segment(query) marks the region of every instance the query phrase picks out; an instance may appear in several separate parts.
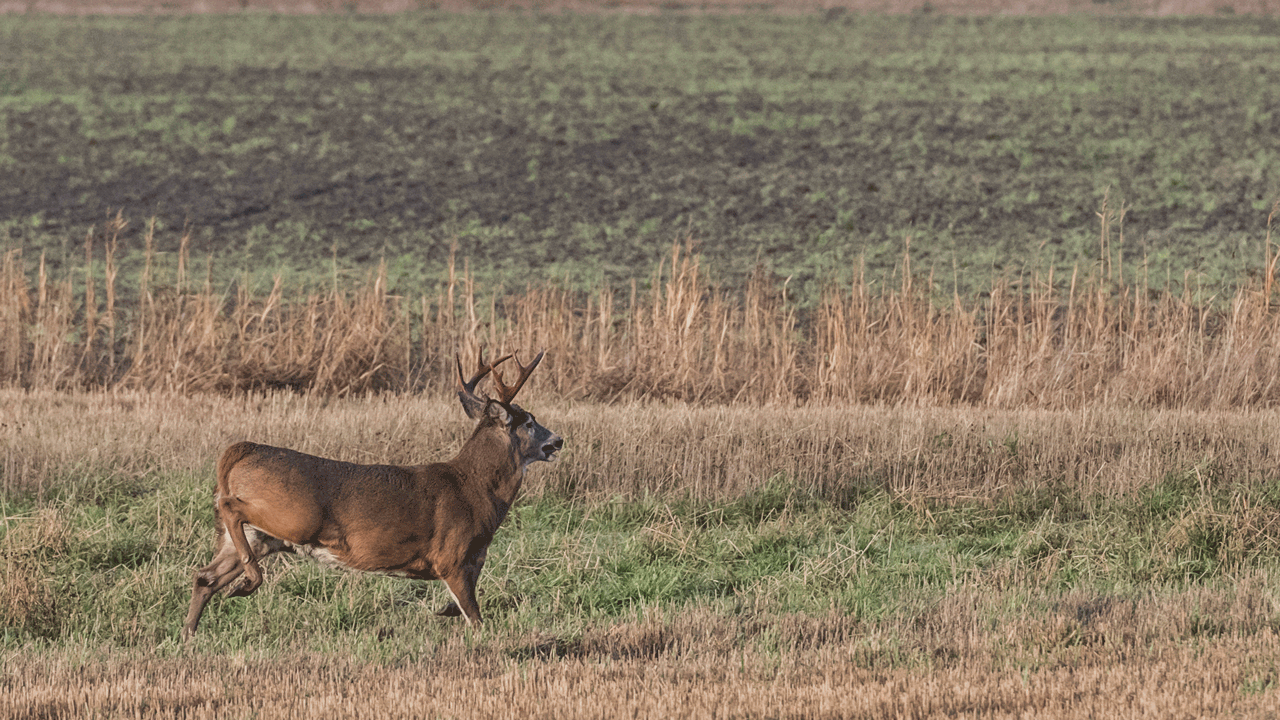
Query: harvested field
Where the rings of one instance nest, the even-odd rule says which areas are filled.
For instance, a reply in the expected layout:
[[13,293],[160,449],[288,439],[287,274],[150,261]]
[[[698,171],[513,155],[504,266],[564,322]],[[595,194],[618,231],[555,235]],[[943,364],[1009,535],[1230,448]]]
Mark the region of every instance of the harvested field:
[[[131,223],[117,235],[121,277],[141,271],[152,219],[156,253],[172,259],[186,240],[195,278],[208,276],[219,295],[239,286],[269,287],[277,273],[289,284],[363,278],[387,263],[387,289],[413,298],[430,291],[446,274],[451,253],[487,289],[548,283],[577,290],[642,288],[675,242],[689,244],[716,286],[739,291],[761,270],[804,306],[817,305],[826,286],[853,278],[890,286],[908,244],[917,275],[933,274],[945,302],[955,293],[969,303],[999,280],[1019,284],[1055,269],[1056,292],[1065,292],[1073,270],[1111,262],[1122,281],[1135,287],[1232,294],[1245,279],[1262,275],[1264,240],[1280,177],[1277,21],[1251,17],[960,17],[945,15],[656,15],[431,11],[385,15],[280,16],[272,14],[58,17],[39,13],[1,15],[0,168],[21,181],[0,185],[0,252],[17,250],[30,277],[42,259],[57,274],[76,267],[88,229],[102,234],[119,212]],[[1098,212],[1111,212],[1110,256],[1101,258]]]
[[[1279,649],[1274,634],[1210,643],[1192,650],[1182,647],[1149,647],[1134,656],[1123,651],[1085,651],[1053,668],[991,670],[967,655],[928,671],[868,668],[848,659],[849,648],[829,647],[767,655],[744,651],[707,656],[644,649],[644,658],[615,657],[632,649],[616,639],[626,633],[673,635],[676,643],[697,642],[665,627],[619,627],[585,642],[603,642],[613,650],[534,660],[478,659],[474,647],[449,651],[428,662],[382,665],[326,655],[267,660],[214,656],[179,659],[115,659],[89,665],[53,660],[11,663],[0,687],[0,711],[15,720],[101,716],[208,718],[249,715],[266,719],[335,714],[352,718],[481,717],[498,719],[619,717],[680,718],[734,717],[875,718],[981,717],[986,718],[1074,718],[1085,717],[1187,719],[1214,717],[1267,717],[1278,711],[1275,693],[1242,693]],[[534,638],[526,650],[535,655],[555,643]],[[695,620],[687,631],[735,632],[733,627],[699,628]]]

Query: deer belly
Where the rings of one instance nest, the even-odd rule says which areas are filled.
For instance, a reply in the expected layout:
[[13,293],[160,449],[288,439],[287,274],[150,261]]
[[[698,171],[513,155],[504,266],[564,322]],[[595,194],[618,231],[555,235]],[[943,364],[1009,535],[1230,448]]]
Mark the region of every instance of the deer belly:
[[348,564],[331,550],[323,546],[304,544],[297,544],[292,546],[296,553],[310,558],[325,567],[338,569],[353,570],[358,570]]
[[296,553],[310,558],[325,567],[365,573],[373,573],[401,577],[421,579],[436,579],[436,574],[419,562],[409,562],[404,564],[357,562],[322,545],[295,544],[291,547]]

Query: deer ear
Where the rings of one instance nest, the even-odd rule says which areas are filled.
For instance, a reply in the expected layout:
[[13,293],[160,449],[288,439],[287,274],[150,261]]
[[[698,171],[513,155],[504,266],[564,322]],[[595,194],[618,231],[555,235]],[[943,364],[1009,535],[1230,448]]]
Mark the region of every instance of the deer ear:
[[506,426],[509,426],[511,422],[511,415],[502,403],[494,400],[490,400],[485,407],[485,412],[486,416],[494,418]]

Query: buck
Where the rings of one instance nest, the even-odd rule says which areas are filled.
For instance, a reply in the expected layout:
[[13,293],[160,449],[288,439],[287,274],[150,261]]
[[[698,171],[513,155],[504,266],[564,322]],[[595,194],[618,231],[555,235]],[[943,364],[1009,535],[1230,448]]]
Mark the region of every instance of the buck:
[[[491,541],[519,491],[526,467],[532,462],[549,460],[562,448],[562,438],[538,423],[533,415],[514,403],[515,397],[544,356],[544,350],[526,367],[516,358],[520,378],[510,387],[494,369],[512,355],[487,364],[480,353],[477,373],[464,381],[461,360],[457,360],[459,398],[466,414],[479,423],[453,460],[417,466],[367,465],[336,461],[282,448],[243,442],[227,447],[218,462],[215,509],[219,531],[213,562],[195,572],[191,603],[184,626],[183,637],[192,637],[209,598],[243,574],[244,578],[228,594],[232,597],[251,595],[264,581],[258,560],[280,551],[292,551],[330,566],[445,582],[454,600],[437,614],[463,617],[470,626],[482,622],[475,589]],[[481,397],[475,393],[478,383],[491,372],[498,398]]]

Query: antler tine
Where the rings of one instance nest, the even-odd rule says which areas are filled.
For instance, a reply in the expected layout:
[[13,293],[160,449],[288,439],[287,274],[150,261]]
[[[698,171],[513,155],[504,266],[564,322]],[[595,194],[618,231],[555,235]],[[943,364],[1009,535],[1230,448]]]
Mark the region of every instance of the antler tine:
[[545,353],[544,348],[528,366],[521,364],[517,353],[516,362],[520,372],[520,376],[513,386],[507,386],[502,380],[500,371],[494,373],[494,382],[497,387],[501,401],[506,404],[510,404],[535,368],[539,365]]
[[478,369],[476,374],[469,380],[465,380],[460,358],[456,353],[455,358],[457,364],[458,380],[461,389],[467,391],[465,392],[473,396],[476,387],[480,381],[496,367],[513,356],[509,354],[493,362],[485,363],[483,356],[483,349],[481,349],[478,355]]

